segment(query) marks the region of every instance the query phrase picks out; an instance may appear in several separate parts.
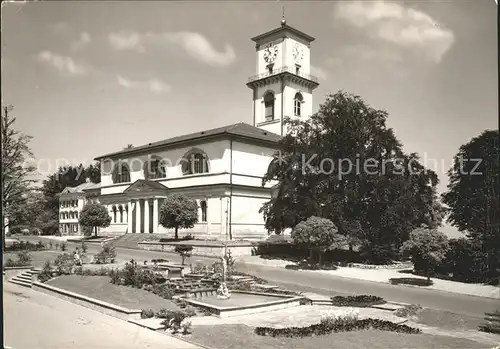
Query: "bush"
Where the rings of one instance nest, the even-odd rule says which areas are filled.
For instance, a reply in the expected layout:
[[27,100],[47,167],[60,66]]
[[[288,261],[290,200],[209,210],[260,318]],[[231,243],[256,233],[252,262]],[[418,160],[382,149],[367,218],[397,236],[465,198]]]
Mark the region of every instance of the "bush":
[[405,285],[424,286],[430,286],[434,284],[433,280],[424,279],[418,278],[390,278],[389,281],[392,285],[397,285],[401,284]]
[[151,292],[165,299],[171,300],[174,295],[175,295],[175,291],[173,288],[166,284],[162,284],[160,285],[153,285],[152,290]]
[[181,330],[183,332],[190,333],[191,323],[187,324],[188,321],[183,321],[190,316],[184,311],[170,311],[168,310],[161,314],[161,318],[165,319],[161,323],[164,330],[171,329],[173,333],[177,333]]
[[63,254],[57,256],[57,257],[54,263],[56,270],[57,274],[62,275],[66,275],[71,274],[75,266],[75,262],[74,258],[71,254],[67,253],[63,253]]
[[86,254],[88,250],[87,245],[85,242],[82,242],[81,247],[82,254]]
[[161,242],[172,242],[181,241],[194,240],[194,237],[190,234],[188,234],[178,239],[172,238],[162,238],[158,241]]
[[153,259],[150,261],[154,264],[161,263],[165,263],[169,261],[165,259]]
[[153,310],[152,309],[148,309],[144,310],[144,308],[141,312],[141,319],[145,319],[154,317],[155,314]]
[[60,247],[63,252],[67,250],[67,243],[65,242],[63,242]]
[[300,337],[326,335],[335,332],[343,332],[370,329],[410,334],[417,334],[421,333],[421,330],[417,328],[413,328],[405,325],[399,325],[393,322],[369,318],[370,319],[354,320],[341,317],[337,319],[325,321],[305,327],[276,328],[262,327],[258,327],[255,329],[255,333],[260,336],[283,337]]
[[357,296],[346,296],[348,297],[340,296],[336,296],[331,298],[333,305],[338,306],[363,307],[370,307],[374,305],[383,304],[387,302],[381,297],[370,295],[359,295]]
[[52,268],[51,264],[49,260],[47,260],[44,265],[39,275],[38,276],[38,280],[43,283],[47,281],[52,278],[53,274]]
[[198,262],[194,265],[192,272],[192,273],[197,274],[204,274],[202,275],[209,274],[212,270],[212,268],[204,263]]
[[36,251],[45,249],[45,245],[40,241],[39,242],[35,244],[30,242],[21,241],[19,242],[14,242],[12,245],[4,247],[6,252],[21,251]]
[[190,257],[193,249],[193,246],[187,245],[177,245],[175,248],[175,252],[180,254],[181,256],[181,260],[182,260],[181,264],[184,265],[186,256],[187,257]]
[[104,264],[113,263],[115,262],[116,254],[115,247],[106,244],[102,247],[101,251],[94,256],[94,261],[92,261],[96,264]]

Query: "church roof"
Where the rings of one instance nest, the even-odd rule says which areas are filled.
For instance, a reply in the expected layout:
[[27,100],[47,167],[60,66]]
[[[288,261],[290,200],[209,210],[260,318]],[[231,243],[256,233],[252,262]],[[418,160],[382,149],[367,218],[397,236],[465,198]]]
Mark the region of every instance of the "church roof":
[[87,190],[100,188],[100,183],[86,182],[74,187],[65,187],[59,194],[59,195],[63,194],[80,193],[84,193],[84,190]]
[[282,137],[274,133],[253,126],[246,123],[241,122],[239,123],[225,126],[208,130],[188,134],[175,137],[141,146],[139,146],[108,154],[97,157],[95,160],[99,160],[108,157],[113,157],[140,152],[166,146],[172,146],[193,141],[225,136],[231,136],[237,138],[254,140],[270,144],[277,144]]
[[260,40],[269,36],[275,34],[282,32],[290,32],[306,40],[307,41],[311,42],[315,40],[315,38],[297,29],[286,24],[282,24],[281,26],[276,28],[272,30],[254,37],[251,40],[255,42],[260,41]]

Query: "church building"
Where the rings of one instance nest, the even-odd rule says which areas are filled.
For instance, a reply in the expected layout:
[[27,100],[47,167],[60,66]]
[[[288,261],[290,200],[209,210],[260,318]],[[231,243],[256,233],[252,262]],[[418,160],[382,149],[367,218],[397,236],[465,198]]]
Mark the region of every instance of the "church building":
[[99,156],[95,159],[101,163],[101,177],[99,202],[107,207],[112,218],[110,227],[100,231],[117,234],[134,233],[161,233],[174,232],[159,225],[159,210],[165,198],[174,193],[183,193],[197,201],[199,209],[199,219],[194,228],[180,230],[180,236],[188,233],[197,238],[224,239],[226,235],[234,239],[259,240],[268,236],[263,217],[259,210],[271,197],[272,183],[263,187],[262,179],[278,149],[278,142],[287,131],[283,123],[284,118],[308,118],[312,113],[312,92],[319,85],[316,77],[310,76],[310,47],[314,38],[288,25],[283,18],[280,27],[252,38],[256,46],[256,75],[250,77],[246,85],[252,90],[253,124],[240,123],[180,136]]

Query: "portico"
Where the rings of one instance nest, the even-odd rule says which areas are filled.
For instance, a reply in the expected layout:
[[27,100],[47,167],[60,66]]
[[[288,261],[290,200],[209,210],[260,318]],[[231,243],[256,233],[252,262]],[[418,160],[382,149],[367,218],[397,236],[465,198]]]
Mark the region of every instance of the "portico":
[[138,180],[128,188],[123,193],[128,200],[127,207],[128,216],[127,225],[128,223],[127,230],[130,233],[154,233],[158,232],[159,218],[159,209],[167,195],[167,187],[155,181],[142,180]]

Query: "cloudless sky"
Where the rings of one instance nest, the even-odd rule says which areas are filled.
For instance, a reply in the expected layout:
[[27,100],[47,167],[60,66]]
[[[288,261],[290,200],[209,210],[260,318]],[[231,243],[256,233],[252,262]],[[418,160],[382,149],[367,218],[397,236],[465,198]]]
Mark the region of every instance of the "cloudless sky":
[[[200,2],[178,1],[55,2],[2,3],[2,104],[13,104],[18,128],[34,137],[31,144],[41,172],[53,173],[56,169],[56,161],[89,164],[94,157],[122,149],[128,144],[140,145],[182,134],[239,122],[252,123],[252,92],[245,85],[249,76],[255,74],[255,46],[250,38],[279,26],[283,3],[288,24],[316,38],[311,47],[312,73],[321,79],[314,95],[314,111],[324,100],[324,95],[342,90],[360,95],[375,108],[388,110],[388,125],[394,128],[406,151],[419,153],[423,160],[437,159],[438,167],[428,160],[426,166],[437,171],[441,180],[439,191],[445,190],[447,183],[446,173],[459,146],[486,129],[498,129],[497,13],[494,0],[460,1],[351,2],[345,1]],[[444,227],[450,235],[454,228]]]

